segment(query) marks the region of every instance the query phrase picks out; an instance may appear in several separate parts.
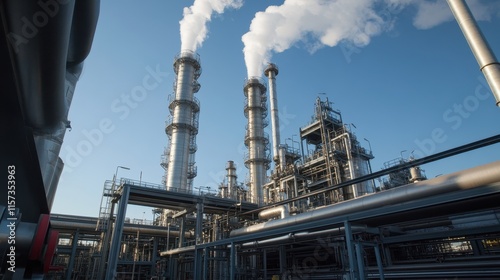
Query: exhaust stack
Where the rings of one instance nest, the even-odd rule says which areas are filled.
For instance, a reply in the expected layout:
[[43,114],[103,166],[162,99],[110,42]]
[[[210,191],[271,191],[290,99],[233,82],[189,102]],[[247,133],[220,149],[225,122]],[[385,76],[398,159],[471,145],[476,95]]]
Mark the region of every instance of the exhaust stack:
[[[276,77],[279,71],[277,66],[270,62],[264,72],[268,78],[269,94],[270,98],[271,120],[272,130],[273,152],[273,159],[276,164],[280,164],[279,145],[280,147],[280,135],[279,122],[278,105],[276,85]],[[280,168],[284,168],[281,165]]]
[[182,51],[176,58],[173,66],[176,74],[176,78],[173,94],[169,96],[170,103],[169,104],[170,115],[166,124],[166,134],[168,135],[170,146],[166,148],[162,164],[166,171],[165,178],[165,185],[167,190],[186,192],[192,192],[192,183],[197,174],[197,170],[195,164],[195,153],[197,149],[196,142],[196,136],[198,132],[199,100],[193,94],[199,91],[200,85],[197,80],[201,74],[200,60],[198,55],[190,51]]
[[226,169],[227,173],[226,178],[227,176],[227,197],[231,199],[236,199],[237,176],[236,173],[236,166],[233,161],[229,161],[228,160]]
[[268,136],[264,133],[264,129],[268,124],[265,118],[267,117],[266,94],[266,87],[260,79],[255,77],[247,78],[244,88],[244,92],[246,100],[245,104],[244,113],[248,120],[247,129],[245,139],[245,144],[248,148],[248,153],[245,159],[245,165],[249,170],[249,180],[248,184],[250,189],[250,201],[259,205],[263,204],[262,188],[265,182],[266,176],[266,171],[269,167],[270,160],[268,158],[267,152],[269,143]]
[[464,0],[447,0],[448,3],[474,55],[479,65],[480,69],[485,77],[496,100],[496,105],[500,107],[500,64],[488,44],[477,24],[472,14]]

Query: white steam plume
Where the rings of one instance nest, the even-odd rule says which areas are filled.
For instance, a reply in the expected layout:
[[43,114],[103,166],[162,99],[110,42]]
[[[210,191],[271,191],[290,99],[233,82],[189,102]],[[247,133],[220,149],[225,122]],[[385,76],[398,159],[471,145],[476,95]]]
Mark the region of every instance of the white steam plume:
[[[429,29],[446,22],[455,20],[446,1],[442,0],[387,0],[385,1],[391,5],[398,5],[402,7],[409,6],[414,6],[416,9],[416,14],[413,20],[413,25],[418,29]],[[466,2],[477,21],[487,21],[496,15],[495,14],[499,15],[500,7],[500,3],[498,2],[488,0],[484,1],[476,0],[470,0]]]
[[[270,60],[271,54],[283,52],[298,42],[305,41],[311,52],[325,46],[335,47],[339,42],[346,41],[358,47],[362,47],[368,45],[372,37],[391,29],[401,10],[410,6],[415,8],[416,14],[413,20],[413,25],[419,29],[427,29],[454,19],[445,0],[336,0],[285,0],[281,6],[270,6],[263,12],[257,12],[251,23],[249,32],[243,35],[244,53],[248,76],[261,76],[264,66]],[[467,2],[477,20],[488,20],[496,14],[500,16],[500,2],[475,0]]]
[[270,6],[263,12],[258,12],[250,24],[250,31],[243,35],[242,40],[244,44],[244,53],[248,76],[262,76],[263,67],[269,60],[272,52],[281,52],[289,48],[294,44],[306,38],[313,38],[314,42],[311,52],[323,46],[334,46],[343,40],[347,40],[358,46],[365,46],[370,42],[370,38],[380,33],[384,27],[384,20],[373,10],[374,0],[340,0],[336,1],[320,0],[286,0],[281,6]]
[[214,11],[219,14],[223,13],[226,8],[239,8],[242,6],[243,0],[195,0],[192,6],[184,8],[184,17],[180,22],[181,50],[190,50],[194,52],[200,47],[207,36],[208,31],[206,23],[211,20],[211,17]]

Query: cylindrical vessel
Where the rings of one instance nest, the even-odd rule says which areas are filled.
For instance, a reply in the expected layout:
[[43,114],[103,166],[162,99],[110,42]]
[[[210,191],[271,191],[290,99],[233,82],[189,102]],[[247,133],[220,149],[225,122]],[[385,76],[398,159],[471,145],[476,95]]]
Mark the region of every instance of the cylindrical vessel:
[[174,70],[177,75],[174,87],[174,98],[172,98],[169,106],[171,117],[167,123],[166,132],[170,140],[170,149],[168,153],[168,160],[165,179],[166,189],[175,191],[188,192],[192,191],[191,187],[192,180],[196,175],[196,168],[194,165],[194,154],[196,150],[195,137],[198,132],[198,119],[199,105],[197,100],[193,94],[199,90],[199,86],[197,79],[201,73],[201,69],[198,57],[191,52],[183,51],[174,62]]
[[228,160],[226,169],[227,173],[226,178],[227,176],[227,198],[233,199],[237,198],[235,194],[236,190],[235,190],[237,182],[236,167],[233,161],[229,161]]
[[249,78],[245,84],[244,91],[247,101],[245,112],[248,118],[248,130],[246,135],[245,142],[248,148],[248,157],[245,162],[245,164],[249,169],[249,173],[250,201],[259,205],[263,204],[262,188],[265,182],[266,175],[266,171],[268,167],[269,161],[267,157],[267,146],[268,140],[265,136],[264,131],[265,124],[264,120],[267,111],[265,94],[266,92],[266,88],[262,82],[257,78]]

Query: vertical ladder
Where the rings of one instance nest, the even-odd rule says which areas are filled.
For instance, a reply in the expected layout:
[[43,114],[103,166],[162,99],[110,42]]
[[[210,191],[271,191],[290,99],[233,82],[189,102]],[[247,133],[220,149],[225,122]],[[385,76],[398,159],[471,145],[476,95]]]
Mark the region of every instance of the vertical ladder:
[[100,210],[98,220],[96,226],[96,230],[102,232],[107,230],[108,226],[108,222],[110,217],[113,213],[111,213],[110,214],[113,195],[113,189],[114,181],[108,180],[106,180],[104,184],[102,197],[101,198]]

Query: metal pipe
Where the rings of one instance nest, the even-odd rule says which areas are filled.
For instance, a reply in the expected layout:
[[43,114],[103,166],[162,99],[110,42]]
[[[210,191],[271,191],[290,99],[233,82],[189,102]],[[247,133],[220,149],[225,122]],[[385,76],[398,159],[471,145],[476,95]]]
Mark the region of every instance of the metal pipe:
[[448,4],[456,19],[479,65],[480,69],[485,77],[489,85],[496,100],[496,105],[500,107],[500,65],[478,26],[470,10],[464,0],[447,0]]
[[[355,179],[344,182],[318,190],[309,192],[300,196],[291,198],[285,201],[277,202],[271,205],[266,206],[267,209],[278,205],[285,204],[304,199],[333,190],[377,178],[384,175],[399,171],[405,168],[421,165],[460,154],[491,145],[495,144],[500,142],[500,134],[480,140],[460,146],[444,151],[425,157],[413,160],[400,165],[393,166],[367,175],[361,176]],[[261,210],[259,209],[246,211],[243,215],[248,215]]]
[[191,245],[193,246],[188,246],[177,248],[170,250],[159,252],[160,256],[177,255],[176,254],[192,252],[195,250],[195,245]]
[[498,182],[500,182],[500,160],[492,163],[438,177],[428,180],[402,186],[382,192],[371,194],[355,199],[342,202],[311,211],[288,217],[284,219],[270,221],[231,231],[230,236],[233,237],[258,232],[264,230],[280,228],[302,223],[308,221],[318,220],[334,216],[343,215],[369,209],[373,209],[377,207],[405,202],[454,191],[457,191],[479,187]]
[[[73,222],[65,221],[51,220],[51,224],[52,228],[59,229],[79,229],[98,232],[96,229],[96,225],[91,223]],[[141,228],[140,228],[141,232],[146,235],[162,236],[166,236],[168,233],[168,229]],[[138,226],[123,226],[123,232],[128,234],[137,232]],[[170,230],[170,235],[177,237],[179,236],[179,231],[174,231]],[[193,234],[190,232],[186,232],[185,235],[186,238],[194,238]]]
[[282,205],[275,207],[266,209],[260,212],[259,211],[258,217],[259,215],[259,219],[268,219],[279,216],[282,219],[287,218],[289,214],[288,207],[284,205]]
[[[278,105],[276,85],[276,78],[275,78],[278,74],[278,68],[274,63],[269,63],[267,67],[264,72],[268,78],[268,82],[270,101],[271,118],[272,128],[273,153],[273,159],[277,164],[279,161],[280,153],[279,155],[280,135],[279,122]],[[283,165],[281,168],[283,169]]]
[[[340,227],[324,230],[310,232],[306,232],[290,233],[286,235],[269,239],[254,241],[241,244],[240,247],[242,249],[257,247],[269,246],[277,244],[283,244],[283,242],[289,241],[293,240],[294,242],[302,240],[307,239],[313,238],[317,236],[332,236],[343,235],[345,231],[345,227]],[[366,231],[367,227],[365,226],[351,226],[352,232],[357,232],[355,233]]]
[[[334,142],[339,139],[344,138],[344,143],[346,151],[347,158],[348,160],[349,172],[350,180],[351,180],[355,179],[354,166],[352,155],[352,149],[351,142],[352,144],[350,133],[346,132],[340,135],[339,135],[331,140],[331,142]],[[357,198],[358,196],[357,184],[352,184],[351,187],[353,198]],[[351,199],[346,197],[345,199]],[[329,155],[324,155],[327,156]]]

